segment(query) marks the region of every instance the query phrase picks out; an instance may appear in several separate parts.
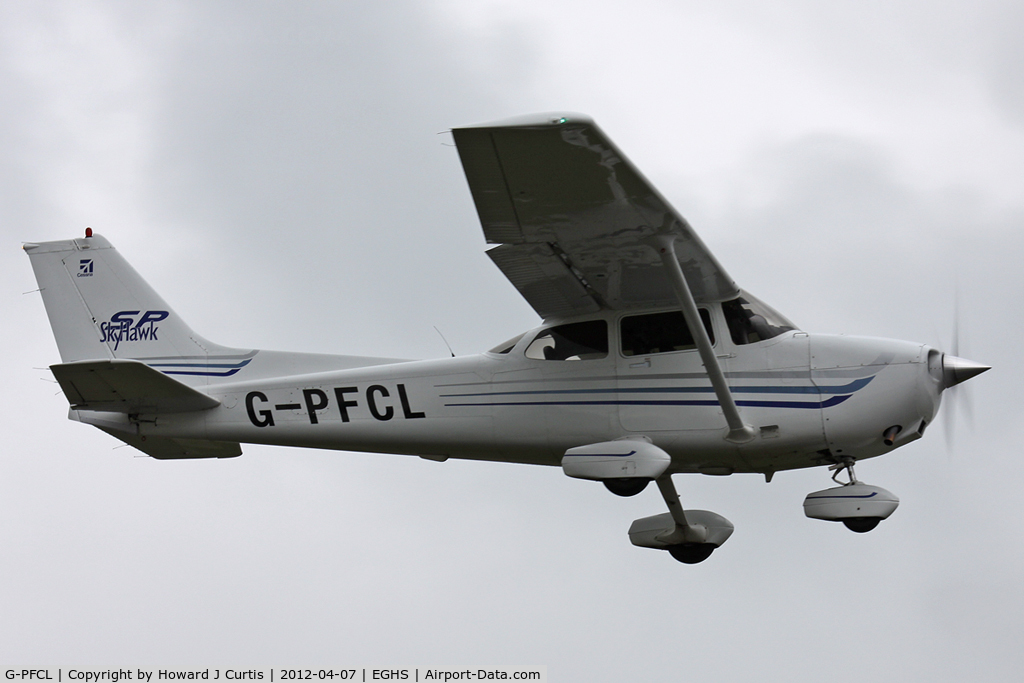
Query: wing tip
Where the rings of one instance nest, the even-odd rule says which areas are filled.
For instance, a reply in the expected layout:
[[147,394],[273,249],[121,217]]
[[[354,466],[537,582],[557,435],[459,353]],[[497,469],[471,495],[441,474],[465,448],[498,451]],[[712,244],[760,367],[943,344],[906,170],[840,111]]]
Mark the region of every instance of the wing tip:
[[455,129],[490,128],[527,128],[552,127],[569,124],[581,124],[594,125],[593,119],[585,114],[573,112],[544,112],[517,116],[490,122],[455,127]]

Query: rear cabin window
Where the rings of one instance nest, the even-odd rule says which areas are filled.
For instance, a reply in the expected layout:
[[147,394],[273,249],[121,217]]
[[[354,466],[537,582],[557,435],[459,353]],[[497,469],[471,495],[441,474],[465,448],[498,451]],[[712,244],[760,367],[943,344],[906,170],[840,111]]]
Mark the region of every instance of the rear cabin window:
[[[623,356],[646,355],[696,349],[696,344],[681,311],[665,312],[623,317],[620,323],[621,347]],[[700,317],[713,345],[715,340],[709,312],[705,309],[699,309]]]
[[586,360],[604,358],[608,355],[608,330],[606,320],[595,320],[585,322],[565,324],[542,330],[526,350],[526,357],[539,360]]
[[775,337],[788,331],[796,329],[790,321],[766,304],[747,294],[743,296],[723,303],[722,307],[733,344],[742,345],[754,343]]
[[508,354],[525,334],[526,333],[522,333],[490,350],[491,353],[502,354]]

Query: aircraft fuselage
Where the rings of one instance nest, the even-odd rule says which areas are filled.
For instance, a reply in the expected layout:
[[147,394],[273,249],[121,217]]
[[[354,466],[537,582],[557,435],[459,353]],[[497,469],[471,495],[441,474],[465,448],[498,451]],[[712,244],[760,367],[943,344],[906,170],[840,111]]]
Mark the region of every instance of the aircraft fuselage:
[[[873,458],[920,436],[935,415],[941,394],[935,368],[942,355],[924,345],[890,340],[790,332],[758,343],[736,346],[721,334],[715,348],[745,421],[755,429],[756,438],[743,444],[726,441],[723,415],[695,350],[623,356],[615,338],[605,358],[552,360],[528,358],[523,351],[551,325],[527,333],[509,351],[435,360],[392,362],[366,358],[367,366],[266,377],[274,352],[255,352],[235,382],[197,386],[221,403],[211,410],[148,417],[104,415],[141,435],[417,455],[432,459],[458,458],[558,465],[567,448],[643,434],[673,457],[672,471],[716,474],[777,471],[826,464],[836,457]],[[884,444],[883,433],[891,426],[901,427],[894,445]],[[330,356],[311,357],[321,366],[330,365]],[[618,330],[614,316],[609,316],[608,330]],[[291,364],[301,366],[302,355],[293,355]],[[349,366],[359,358],[337,357]],[[710,306],[716,326],[721,313]]]

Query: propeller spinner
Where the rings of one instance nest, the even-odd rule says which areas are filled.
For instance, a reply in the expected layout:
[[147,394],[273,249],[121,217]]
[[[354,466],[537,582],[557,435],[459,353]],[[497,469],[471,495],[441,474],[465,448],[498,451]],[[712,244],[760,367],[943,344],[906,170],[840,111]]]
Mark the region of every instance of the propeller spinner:
[[989,366],[948,354],[943,354],[942,364],[943,390],[948,389],[990,369]]

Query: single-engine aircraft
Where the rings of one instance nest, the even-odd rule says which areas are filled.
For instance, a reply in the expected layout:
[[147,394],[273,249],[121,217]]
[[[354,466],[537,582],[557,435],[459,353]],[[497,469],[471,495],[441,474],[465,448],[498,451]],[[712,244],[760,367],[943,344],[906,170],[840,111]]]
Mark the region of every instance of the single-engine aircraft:
[[540,326],[479,355],[417,361],[220,347],[196,334],[105,239],[87,229],[83,239],[26,244],[62,361],[50,368],[70,403],[69,419],[90,424],[159,460],[240,456],[242,443],[407,454],[438,461],[459,458],[558,466],[570,477],[598,481],[618,496],[633,496],[655,481],[669,511],[634,521],[628,533],[633,545],[665,550],[684,564],[703,561],[732,534],[733,524],[715,512],[682,509],[672,474],[761,473],[768,481],[779,471],[827,465],[837,486],[809,494],[803,503],[807,517],[842,522],[855,532],[867,532],[892,513],[900,501],[890,491],[857,481],[853,465],[919,439],[936,415],[943,391],[989,368],[919,343],[808,333],[735,284],[693,230],[588,117],[572,114],[545,114],[462,128],[452,132],[493,260],[544,321]]

